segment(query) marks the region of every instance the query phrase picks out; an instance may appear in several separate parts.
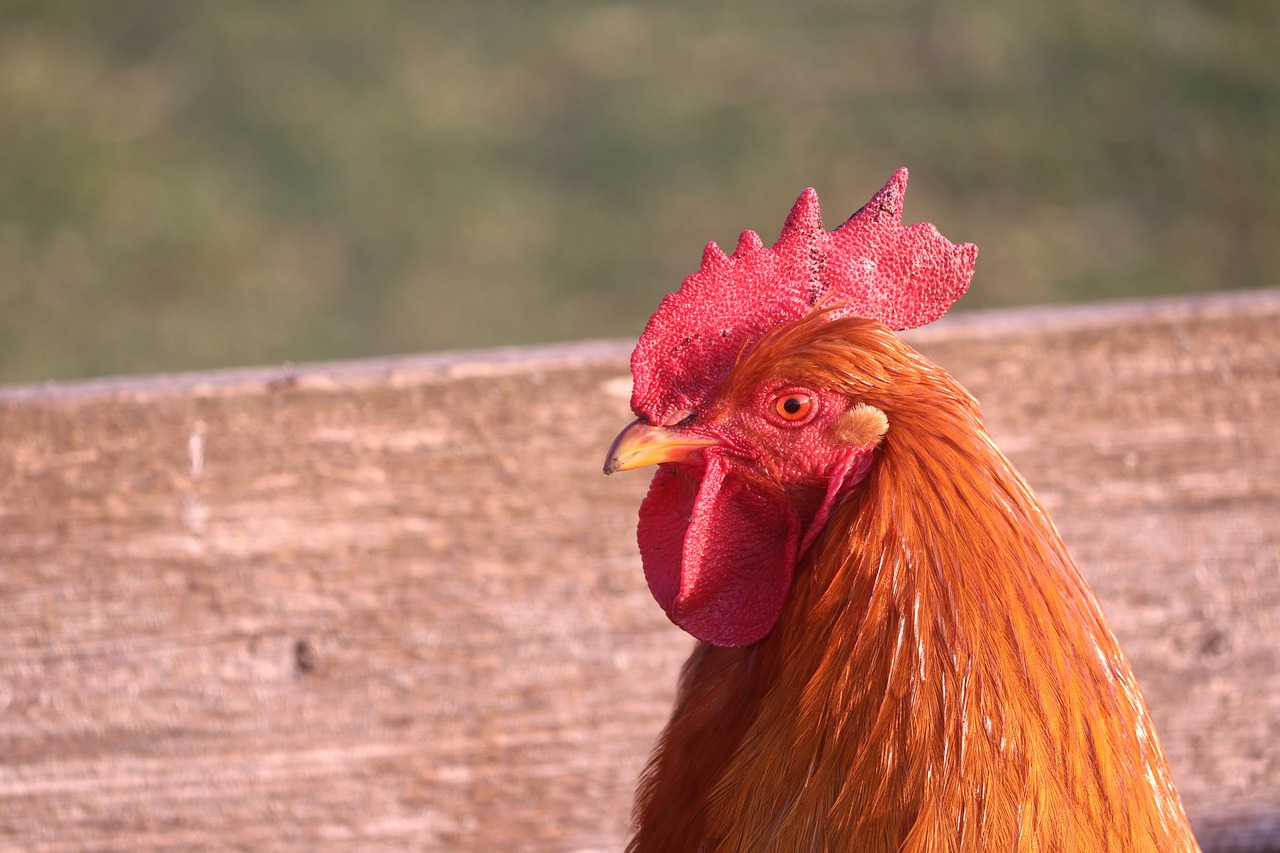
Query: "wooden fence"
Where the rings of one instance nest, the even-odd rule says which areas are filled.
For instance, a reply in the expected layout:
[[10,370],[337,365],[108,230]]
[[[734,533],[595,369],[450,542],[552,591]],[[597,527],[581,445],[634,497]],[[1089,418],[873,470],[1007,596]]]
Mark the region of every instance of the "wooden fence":
[[[608,851],[622,846],[635,777],[669,709],[676,671],[692,642],[667,622],[645,588],[634,543],[634,520],[649,474],[600,475],[607,442],[627,419],[626,343],[591,343],[272,369],[0,388],[0,851]],[[1102,600],[1137,669],[1194,821],[1208,851],[1280,850],[1280,290],[1212,297],[1067,309],[962,315],[908,336],[978,395],[996,439],[1041,494]]]

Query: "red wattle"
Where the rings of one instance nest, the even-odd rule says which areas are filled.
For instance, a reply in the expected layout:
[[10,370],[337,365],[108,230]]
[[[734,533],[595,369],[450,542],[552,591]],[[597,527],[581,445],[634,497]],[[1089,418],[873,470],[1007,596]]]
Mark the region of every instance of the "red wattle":
[[788,595],[798,554],[801,523],[795,509],[778,494],[761,487],[736,473],[720,454],[708,450],[705,470],[667,464],[660,468],[641,507],[638,534],[646,579],[656,600],[674,623],[697,638],[718,646],[738,647],[751,644],[766,637],[776,622]]

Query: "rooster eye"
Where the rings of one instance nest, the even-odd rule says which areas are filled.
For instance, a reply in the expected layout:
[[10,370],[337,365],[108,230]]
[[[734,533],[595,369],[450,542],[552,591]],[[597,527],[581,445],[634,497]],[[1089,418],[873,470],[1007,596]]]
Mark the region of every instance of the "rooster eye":
[[794,423],[805,420],[811,412],[814,404],[812,398],[806,394],[793,392],[778,396],[773,403],[773,408],[776,415],[785,421]]

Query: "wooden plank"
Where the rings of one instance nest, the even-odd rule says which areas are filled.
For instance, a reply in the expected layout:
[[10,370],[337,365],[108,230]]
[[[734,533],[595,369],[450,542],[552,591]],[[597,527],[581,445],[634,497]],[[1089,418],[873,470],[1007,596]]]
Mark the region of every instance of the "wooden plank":
[[[627,418],[626,343],[599,343],[339,364],[0,388],[0,849],[47,851],[617,850],[623,841],[634,778],[669,709],[675,674],[691,642],[666,622],[645,589],[632,536],[647,475],[600,476],[604,448]],[[1280,291],[1042,312],[965,315],[909,336],[980,398],[997,439],[1039,491],[1100,594],[1138,671],[1193,818],[1217,850],[1268,850],[1280,820],[1280,347]]]

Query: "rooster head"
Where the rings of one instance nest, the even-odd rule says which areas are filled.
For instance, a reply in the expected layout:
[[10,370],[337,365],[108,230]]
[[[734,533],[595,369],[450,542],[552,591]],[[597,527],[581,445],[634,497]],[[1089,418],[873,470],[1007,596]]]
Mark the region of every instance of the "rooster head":
[[700,268],[663,301],[647,325],[631,357],[634,421],[614,440],[604,472],[660,465],[639,513],[638,539],[648,585],[671,620],[697,638],[721,646],[745,646],[767,637],[783,609],[797,563],[846,493],[866,476],[889,422],[882,411],[835,389],[821,344],[797,351],[790,331],[857,316],[899,330],[937,320],[967,289],[978,250],[973,244],[953,245],[928,222],[905,227],[900,223],[908,172],[901,168],[873,198],[834,232],[824,231],[816,192],[808,188],[795,203],[777,241],[768,249],[754,232],[744,230],[732,255],[725,255],[714,242],[706,245]]

